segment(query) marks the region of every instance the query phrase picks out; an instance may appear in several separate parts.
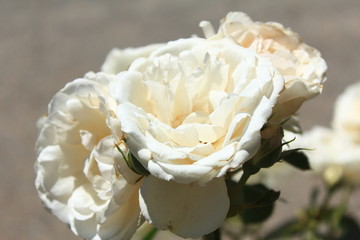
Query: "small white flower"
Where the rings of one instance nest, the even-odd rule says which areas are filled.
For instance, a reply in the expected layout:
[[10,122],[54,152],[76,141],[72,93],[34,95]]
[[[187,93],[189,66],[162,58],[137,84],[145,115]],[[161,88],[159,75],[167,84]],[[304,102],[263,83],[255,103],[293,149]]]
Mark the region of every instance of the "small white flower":
[[305,133],[301,140],[302,147],[312,148],[314,151],[304,151],[309,157],[311,166],[315,171],[320,172],[328,183],[333,184],[342,179],[353,184],[360,184],[360,175],[358,174],[360,170],[360,84],[359,82],[347,87],[345,91],[336,99],[332,128],[316,127]]
[[297,139],[297,146],[312,149],[303,152],[308,155],[311,167],[315,172],[320,173],[328,184],[332,185],[343,179],[349,183],[356,184],[360,183],[360,178],[359,174],[360,166],[360,144],[355,142],[349,137],[345,137],[332,129],[323,127],[315,127],[309,131],[305,132],[303,136]]
[[344,137],[349,138],[360,146],[360,82],[351,85],[347,87],[345,91],[339,96],[335,104],[335,108],[333,120],[333,126],[335,130]]

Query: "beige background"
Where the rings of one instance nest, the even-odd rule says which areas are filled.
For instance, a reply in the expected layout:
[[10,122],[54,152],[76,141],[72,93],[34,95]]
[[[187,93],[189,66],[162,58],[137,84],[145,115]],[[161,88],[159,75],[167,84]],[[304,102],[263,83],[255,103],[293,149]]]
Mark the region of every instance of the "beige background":
[[[76,239],[66,227],[43,209],[34,187],[33,163],[35,158],[34,147],[36,136],[35,122],[40,115],[46,112],[47,105],[53,95],[69,81],[82,76],[88,71],[97,71],[109,50],[114,47],[133,47],[156,42],[162,42],[201,33],[198,24],[201,20],[210,20],[216,27],[221,18],[229,11],[240,10],[249,14],[254,20],[265,21],[277,21],[299,33],[306,43],[319,49],[328,63],[328,78],[323,95],[308,103],[302,108],[301,117],[305,130],[316,124],[329,125],[335,98],[347,85],[360,79],[360,0],[304,0],[300,1],[282,0],[218,0],[136,0],[132,1],[58,0],[0,0],[0,157],[1,161],[0,170],[0,239],[25,239],[29,240],[54,239]],[[302,194],[295,196],[305,186],[293,180],[295,187],[283,192],[289,203],[297,203],[305,200],[306,196]]]

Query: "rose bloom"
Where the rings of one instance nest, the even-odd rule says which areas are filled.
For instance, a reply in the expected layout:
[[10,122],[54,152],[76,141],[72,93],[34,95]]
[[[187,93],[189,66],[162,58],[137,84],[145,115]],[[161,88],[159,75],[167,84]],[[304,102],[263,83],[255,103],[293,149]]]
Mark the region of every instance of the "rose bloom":
[[[285,81],[268,60],[258,56],[253,51],[243,48],[228,40],[210,41],[198,38],[176,40],[165,45],[154,45],[136,49],[112,50],[102,68],[103,71],[120,74],[91,73],[66,85],[51,101],[47,115],[39,120],[39,135],[36,148],[38,155],[35,168],[37,174],[36,185],[40,197],[48,209],[62,221],[69,224],[74,233],[86,239],[129,239],[141,222],[140,215],[161,230],[168,229],[181,237],[197,237],[212,232],[224,222],[229,208],[229,201],[224,176],[229,171],[235,170],[257,153],[261,142],[260,131],[267,122]],[[143,165],[150,175],[142,177],[130,170],[126,163],[128,156]]]
[[296,147],[301,147],[310,149],[303,152],[308,156],[311,167],[316,173],[320,174],[329,185],[332,185],[343,180],[351,184],[360,184],[360,178],[359,172],[360,168],[360,147],[359,143],[354,142],[350,137],[345,137],[332,129],[318,126],[306,132],[302,136],[297,138]]
[[229,171],[236,170],[256,153],[260,146],[260,131],[267,122],[280,92],[283,88],[284,80],[267,59],[260,57],[253,51],[241,47],[227,39],[212,41],[199,38],[177,40],[159,48],[151,53],[149,57],[136,59],[127,70],[118,74],[115,82],[110,84],[111,94],[116,100],[118,105],[116,114],[121,124],[121,129],[124,133],[126,144],[134,157],[149,171],[150,175],[144,179],[140,191],[140,202],[141,212],[147,220],[161,230],[168,229],[182,237],[198,237],[213,231],[224,222],[229,208],[229,201],[224,176]]
[[271,114],[279,93],[283,88],[283,79],[266,59],[257,56],[254,52],[238,46],[227,39],[216,41],[208,41],[198,38],[192,38],[171,42],[153,52],[149,58],[139,58],[131,64],[128,71],[121,72],[110,86],[112,96],[117,100],[118,106],[116,113],[121,125],[122,130],[125,134],[131,152],[148,170],[154,176],[167,181],[172,180],[179,183],[187,183],[196,182],[205,183],[216,177],[223,176],[227,171],[236,169],[245,161],[251,158],[256,152],[260,145],[260,131]]
[[151,53],[151,52],[164,45],[165,44],[159,43],[136,48],[132,48],[120,49],[116,48],[112,49],[108,55],[107,55],[106,59],[101,68],[101,71],[104,72],[112,74],[116,74],[122,71],[124,71],[128,69],[130,65],[135,59],[143,57],[148,57]]
[[360,148],[360,81],[347,87],[345,91],[339,96],[335,104],[335,108],[333,122],[333,126],[335,130],[339,132],[345,138],[349,138],[355,143],[359,144]]
[[[83,78],[77,79],[69,83],[53,97],[49,105],[48,114],[38,120],[39,134],[36,145],[37,159],[35,164],[36,178],[35,184],[41,199],[47,209],[62,221],[68,224],[73,232],[80,237],[88,239],[129,239],[138,227],[140,211],[138,200],[138,185],[129,184],[114,167],[114,163],[124,161],[121,155],[114,147],[114,140],[109,126],[111,122],[116,123],[113,119],[112,111],[115,107],[115,103],[108,93],[108,84],[115,77],[104,73],[89,73]],[[116,130],[117,126],[113,124],[112,128]]]
[[328,183],[333,184],[341,180],[345,180],[349,183],[356,184],[360,184],[360,177],[359,173],[360,169],[360,83],[358,82],[348,87],[336,100],[332,126],[331,128],[327,128],[318,126],[306,132],[298,138],[299,141],[298,146],[313,149],[305,152],[309,157],[310,164],[315,171],[320,172]]
[[327,67],[318,50],[302,42],[297,33],[294,32],[280,24],[275,22],[269,22],[265,23],[252,21],[250,17],[244,13],[240,12],[230,12],[221,22],[218,32],[215,34],[213,28],[209,22],[204,21],[199,24],[203,29],[206,37],[210,39],[216,39],[227,38],[244,47],[254,50],[260,55],[269,59],[278,71],[284,76],[285,82],[285,88],[279,97],[278,102],[274,110],[274,114],[270,120],[274,124],[284,122],[296,112],[304,101],[308,100],[322,92],[322,83],[326,80],[325,73]]

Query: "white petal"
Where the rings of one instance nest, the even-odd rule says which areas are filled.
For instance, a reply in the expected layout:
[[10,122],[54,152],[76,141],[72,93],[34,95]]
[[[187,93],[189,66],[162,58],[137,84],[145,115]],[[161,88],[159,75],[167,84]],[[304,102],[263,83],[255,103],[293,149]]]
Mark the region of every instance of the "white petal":
[[[172,164],[161,162],[159,161],[155,163],[154,161],[149,161],[149,171],[153,173],[156,176],[162,179],[173,179],[175,178],[177,182],[182,183],[190,183],[200,179],[204,177],[209,173],[210,173],[213,167],[213,166],[200,165],[190,164],[192,165],[186,164]],[[159,167],[159,165],[161,170],[159,174],[154,170],[154,165],[158,167]],[[170,178],[166,178],[162,177],[163,175],[167,174],[173,176]]]
[[96,142],[96,136],[90,132],[86,130],[80,130],[79,134],[80,134],[82,144],[87,150],[91,151],[94,146],[95,146]]
[[113,215],[107,217],[107,221],[99,226],[98,234],[101,238],[99,239],[121,239],[123,240],[130,239],[135,232],[137,228],[140,214],[140,209],[138,201],[138,193],[139,192],[135,191],[127,202],[118,207],[116,211]]
[[161,230],[169,230],[178,235],[185,238],[188,237],[195,238],[211,232],[217,229],[225,220],[229,207],[229,201],[224,178],[215,178],[204,186],[200,186],[196,184],[181,184],[170,181],[171,182],[164,181],[151,176],[146,178],[140,190],[140,205],[142,213],[149,222]]
[[201,21],[199,25],[201,27],[206,38],[209,38],[213,36],[214,34],[215,36],[215,31],[211,23],[207,21]]
[[105,72],[115,74],[119,73],[119,72],[127,70],[130,65],[136,58],[143,57],[147,57],[153,51],[162,45],[163,44],[152,44],[144,47],[134,48],[119,49],[115,48],[116,49],[111,50],[101,68],[102,71]]
[[70,227],[73,232],[77,235],[85,239],[92,239],[95,235],[97,231],[96,220],[95,216],[93,216],[93,217],[84,221],[80,220],[79,220],[75,218],[70,221]]

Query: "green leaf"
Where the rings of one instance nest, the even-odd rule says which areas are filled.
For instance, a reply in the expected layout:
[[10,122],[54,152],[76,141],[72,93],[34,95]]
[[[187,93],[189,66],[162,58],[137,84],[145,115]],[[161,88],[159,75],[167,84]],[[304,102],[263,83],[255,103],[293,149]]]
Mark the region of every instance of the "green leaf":
[[239,214],[241,218],[245,224],[253,224],[262,222],[269,218],[273,212],[274,206],[273,204],[267,206],[254,208],[246,209],[240,212]]
[[304,149],[293,149],[291,150],[285,151],[280,154],[280,159],[281,159],[295,167],[302,170],[310,170],[311,168],[307,156],[302,152],[299,151]]
[[358,239],[360,235],[360,227],[356,220],[353,217],[349,216],[345,216],[341,219],[340,224],[343,231],[341,236],[340,239]]
[[253,207],[258,207],[267,206],[273,203],[278,199],[280,195],[280,191],[276,191],[269,189],[265,186],[262,184],[256,184],[252,185],[246,185],[244,188],[244,192],[245,200],[246,202],[250,202]]
[[239,214],[243,221],[248,224],[257,223],[261,222],[265,220],[270,217],[273,211],[274,207],[274,202],[280,197],[280,192],[268,189],[268,188],[261,184],[257,184],[253,185],[245,185],[243,194],[245,202],[239,205],[240,206],[239,210]]

